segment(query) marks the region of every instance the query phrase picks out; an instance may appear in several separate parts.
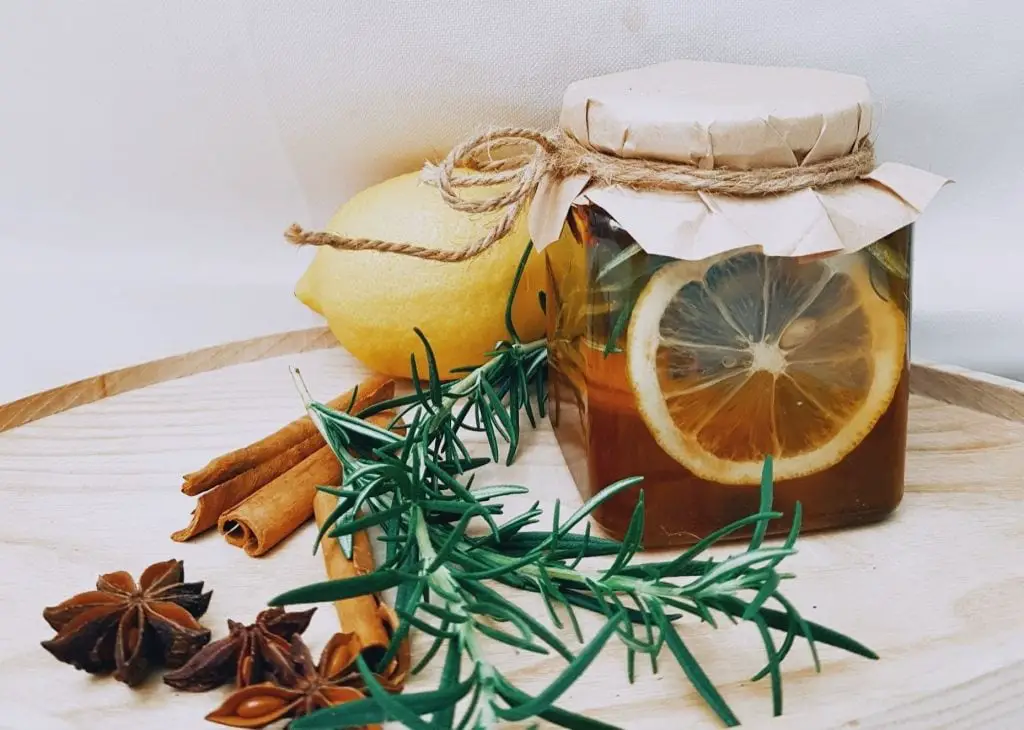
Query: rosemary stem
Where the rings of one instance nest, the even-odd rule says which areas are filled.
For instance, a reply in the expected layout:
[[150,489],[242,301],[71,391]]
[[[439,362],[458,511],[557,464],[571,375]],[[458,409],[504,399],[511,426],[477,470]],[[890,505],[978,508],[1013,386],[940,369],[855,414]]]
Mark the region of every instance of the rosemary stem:
[[[476,368],[463,378],[454,384],[443,401],[445,411],[449,411],[458,399],[472,393],[481,379],[486,378],[490,372],[494,370],[502,364],[502,358],[493,357],[482,365]],[[547,340],[543,338],[526,343],[518,343],[511,346],[512,350],[518,350],[522,357],[547,347]]]
[[[465,602],[455,602],[445,597],[445,608],[455,615],[466,617],[467,621],[456,623],[458,640],[467,657],[474,663],[480,683],[482,701],[478,709],[479,715],[476,726],[481,727],[492,727],[499,721],[494,710],[496,671],[486,659],[480,646],[475,625],[476,617],[467,610]],[[416,506],[409,516],[414,525],[413,531],[422,559],[423,569],[435,562],[437,555],[426,521],[420,507]],[[442,596],[462,596],[459,587],[446,565],[442,564],[427,576],[428,583],[435,588],[435,592]]]

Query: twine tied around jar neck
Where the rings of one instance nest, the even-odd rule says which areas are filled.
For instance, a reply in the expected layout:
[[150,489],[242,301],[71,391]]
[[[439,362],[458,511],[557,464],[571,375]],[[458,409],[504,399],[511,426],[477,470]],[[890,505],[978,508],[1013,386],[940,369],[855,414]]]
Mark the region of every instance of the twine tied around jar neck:
[[[599,186],[618,186],[637,191],[699,192],[739,196],[766,196],[854,181],[876,168],[873,146],[868,138],[854,151],[838,158],[796,167],[776,167],[739,170],[720,168],[703,169],[690,164],[616,157],[587,146],[560,130],[548,133],[525,128],[502,128],[483,133],[454,147],[440,164],[424,166],[425,177],[436,186],[445,203],[456,211],[474,213],[505,212],[484,237],[459,250],[438,250],[409,243],[346,236],[326,231],[308,231],[293,223],[284,234],[288,241],[297,245],[326,246],[341,250],[371,250],[451,263],[465,261],[480,255],[510,232],[521,212],[531,202],[544,178],[559,180],[582,174]],[[458,194],[462,188],[509,184],[513,186],[493,197],[467,200]],[[493,152],[513,150],[513,154],[494,159]]]

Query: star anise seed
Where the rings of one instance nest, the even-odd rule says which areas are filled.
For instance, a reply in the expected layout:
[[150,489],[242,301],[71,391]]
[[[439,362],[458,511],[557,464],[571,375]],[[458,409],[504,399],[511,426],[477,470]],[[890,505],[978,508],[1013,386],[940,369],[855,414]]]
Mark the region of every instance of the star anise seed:
[[281,673],[290,671],[289,643],[293,637],[305,631],[316,609],[299,612],[288,612],[281,608],[272,608],[259,613],[253,624],[245,625],[228,619],[229,633],[227,637],[211,643],[204,647],[179,669],[164,676],[164,683],[182,691],[199,692],[211,690],[233,679],[237,687],[243,687],[263,682]]
[[41,644],[57,659],[92,674],[114,671],[114,678],[134,687],[144,679],[151,665],[158,664],[171,668],[179,667],[209,641],[210,633],[195,620],[207,611],[212,592],[202,593],[203,583],[184,583],[184,564],[176,559],[150,565],[136,582],[128,572],[120,571],[99,576],[95,590],[76,595],[58,605],[44,609],[43,617],[57,632],[56,637]]
[[335,647],[335,638],[328,643],[321,655],[319,663],[314,664],[311,653],[298,634],[292,638],[290,649],[291,669],[275,677],[278,684],[271,682],[252,685],[235,691],[215,710],[205,717],[209,721],[238,728],[261,728],[285,717],[295,718],[310,714],[316,710],[361,699],[366,695],[353,687],[338,686],[330,674],[331,656]]

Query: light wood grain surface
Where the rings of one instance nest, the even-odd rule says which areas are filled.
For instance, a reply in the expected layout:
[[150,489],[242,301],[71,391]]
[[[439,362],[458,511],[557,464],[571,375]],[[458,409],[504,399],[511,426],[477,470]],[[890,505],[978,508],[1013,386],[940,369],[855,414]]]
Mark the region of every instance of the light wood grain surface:
[[[194,695],[173,692],[156,678],[134,691],[109,679],[96,679],[57,662],[38,645],[52,633],[40,617],[42,608],[91,587],[98,573],[123,568],[136,573],[157,559],[183,558],[189,580],[204,579],[215,592],[204,621],[218,639],[225,634],[225,618],[250,619],[276,592],[323,578],[322,560],[311,555],[314,533],[310,525],[263,559],[251,559],[213,534],[186,545],[171,543],[169,534],[187,523],[192,501],[179,493],[180,476],[215,456],[264,435],[302,413],[287,368],[298,364],[315,396],[326,400],[356,383],[367,372],[339,349],[271,358],[132,390],[0,434],[0,583],[5,604],[0,635],[0,728],[76,729],[213,728],[201,718],[221,700],[222,692]],[[1020,480],[1024,456],[1024,427],[1009,410],[997,417],[915,394],[912,409],[907,499],[893,518],[879,526],[801,537],[787,593],[808,617],[847,632],[875,648],[883,657],[875,663],[825,649],[823,673],[815,676],[807,652],[795,650],[785,665],[785,717],[773,721],[768,683],[748,681],[762,663],[757,637],[745,627],[714,630],[692,624],[682,627],[692,647],[747,727],[809,730],[821,728],[1024,728],[1024,496]],[[657,677],[642,669],[634,686],[627,685],[622,647],[612,644],[563,700],[567,707],[627,728],[718,728],[667,656]],[[579,503],[558,448],[546,424],[525,436],[521,457],[513,467],[488,467],[477,480],[530,485],[539,499]],[[520,653],[492,644],[492,657],[526,688],[537,690],[562,668],[562,660]],[[316,651],[337,627],[334,611],[323,607],[306,636]],[[953,402],[976,386],[942,378],[931,395]],[[430,686],[436,677],[429,671],[410,687]],[[999,401],[1001,382],[984,391]],[[592,632],[599,622],[588,619],[583,628]]]
[[325,326],[303,330],[285,332],[213,346],[108,372],[27,396],[0,406],[0,432],[82,405],[165,381],[279,355],[305,352],[337,346],[337,342]]

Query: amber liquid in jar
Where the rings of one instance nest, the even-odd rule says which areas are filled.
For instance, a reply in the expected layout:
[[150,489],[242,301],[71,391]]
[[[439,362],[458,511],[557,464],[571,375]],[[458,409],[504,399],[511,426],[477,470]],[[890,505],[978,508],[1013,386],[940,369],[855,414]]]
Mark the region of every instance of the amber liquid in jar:
[[551,418],[574,480],[585,499],[620,479],[641,475],[644,481],[601,504],[592,517],[610,536],[622,538],[642,488],[645,496],[645,547],[687,544],[758,509],[760,468],[769,453],[775,463],[774,508],[786,515],[771,525],[775,533],[787,530],[797,502],[802,506],[804,531],[877,521],[893,511],[902,499],[909,397],[910,226],[858,252],[821,257],[767,257],[757,251],[731,252],[697,263],[646,254],[600,207],[585,205],[572,208],[569,223],[573,236],[546,248]]

